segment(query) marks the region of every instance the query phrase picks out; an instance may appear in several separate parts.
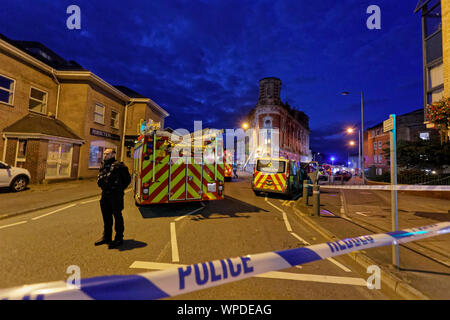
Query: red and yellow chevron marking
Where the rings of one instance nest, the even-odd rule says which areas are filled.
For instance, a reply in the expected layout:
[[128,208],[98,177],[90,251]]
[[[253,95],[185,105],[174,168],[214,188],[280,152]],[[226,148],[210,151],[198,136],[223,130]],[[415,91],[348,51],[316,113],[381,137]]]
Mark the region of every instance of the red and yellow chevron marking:
[[172,158],[170,168],[170,183],[169,196],[169,200],[186,200],[186,164],[184,163],[185,159],[183,158]]
[[254,186],[256,189],[269,190],[279,192],[284,192],[286,188],[287,180],[287,178],[285,174],[264,174],[266,173],[257,172],[254,179]]
[[203,168],[203,179],[202,183],[203,191],[203,200],[215,200],[216,198],[215,194],[213,193],[209,193],[207,188],[207,184],[210,183],[214,183],[215,181],[215,176],[214,174],[215,168],[214,164],[208,164],[204,163]]
[[190,165],[189,163],[188,165],[188,169],[187,186],[186,184],[187,190],[187,199],[201,199],[202,181],[202,168],[201,163],[195,162],[193,158],[192,157]]
[[[164,137],[158,137],[157,140],[155,151],[156,153],[156,161],[155,159],[156,164],[160,163],[163,159],[169,156],[169,155],[164,145],[165,140],[168,138]],[[141,178],[145,180],[147,175],[150,174],[151,177],[153,177],[153,158],[155,155],[151,154],[150,153],[149,159],[145,160],[143,155],[141,174]],[[147,148],[147,144],[144,144],[144,149],[143,151],[145,155]],[[151,140],[149,137],[149,141],[151,142]]]
[[[155,164],[155,181],[153,181],[153,154],[151,154],[148,160],[143,159],[142,164],[141,173],[142,183],[150,183],[149,192],[149,199],[150,203],[163,203],[169,201],[167,196],[168,192],[169,164],[168,166],[170,157],[166,150],[164,143],[167,138],[165,137],[158,137],[156,146],[155,150],[156,154]],[[144,152],[146,149],[146,144],[144,147]]]
[[226,177],[231,177],[232,175],[232,165],[227,163],[225,163],[224,166],[225,170],[224,175]]

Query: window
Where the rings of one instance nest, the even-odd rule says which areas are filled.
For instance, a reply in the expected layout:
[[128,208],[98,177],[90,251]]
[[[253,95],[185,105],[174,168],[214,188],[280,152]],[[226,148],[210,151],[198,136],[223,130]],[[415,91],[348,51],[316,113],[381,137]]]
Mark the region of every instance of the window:
[[375,142],[377,141],[373,142],[373,147],[374,151],[377,150],[377,142]]
[[270,160],[258,160],[257,163],[256,171],[262,172],[265,173],[285,173],[286,162],[284,161]]
[[46,113],[47,101],[47,93],[43,91],[39,90],[35,88],[31,88],[30,94],[29,105],[29,110],[36,112],[42,113]]
[[117,153],[117,146],[111,143],[102,140],[98,140],[96,141],[92,141],[90,145],[89,154],[89,168],[100,168],[101,164],[103,160],[103,153],[106,148],[111,148],[115,150]]
[[95,104],[94,111],[94,122],[101,124],[104,124],[104,119],[105,107],[99,104]]
[[427,37],[442,29],[442,25],[441,8],[440,4],[437,5],[433,7],[433,4],[431,4],[431,10],[428,11],[425,16],[426,30],[426,35]]
[[119,113],[116,111],[112,110],[111,113],[111,120],[110,124],[112,128],[119,129]]
[[374,163],[377,163],[377,155],[374,155]]
[[430,88],[431,89],[443,84],[444,82],[444,78],[443,63],[439,63],[428,68],[428,88]]
[[381,165],[382,161],[382,156],[380,153],[378,156],[378,163],[380,163]]
[[24,161],[26,157],[26,154],[27,140],[19,140],[18,142],[17,159],[18,160],[22,160]]
[[378,149],[381,149],[382,147],[382,143],[380,140],[378,143]]
[[425,140],[429,140],[429,132],[421,132],[419,135],[420,139]]
[[13,105],[13,98],[15,85],[15,81],[11,79],[4,76],[0,75],[0,102],[2,102]]
[[442,86],[441,88],[434,90],[433,91],[428,93],[428,98],[427,96],[428,102],[429,104],[434,103],[432,102],[438,101],[443,97],[444,93],[444,89]]

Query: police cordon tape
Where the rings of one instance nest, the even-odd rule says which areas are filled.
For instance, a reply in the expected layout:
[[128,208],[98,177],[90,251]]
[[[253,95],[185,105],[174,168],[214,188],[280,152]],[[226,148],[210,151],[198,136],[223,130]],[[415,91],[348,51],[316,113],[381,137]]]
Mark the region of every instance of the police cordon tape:
[[136,275],[125,275],[105,276],[82,279],[79,287],[62,281],[52,282],[0,290],[0,300],[18,299],[55,300],[84,300],[88,299],[101,300],[145,300],[167,298],[252,277],[256,275],[278,270],[285,269],[298,265],[333,257],[364,249],[403,243],[445,234],[450,232],[450,222],[442,222],[436,224],[387,233],[363,236],[286,250],[244,256],[201,263],[160,271],[149,272]]
[[[438,185],[394,185],[396,186],[388,185],[320,185],[319,184],[320,188],[335,189],[348,189],[371,190],[400,190],[421,191],[450,191],[450,186]],[[313,186],[312,184],[308,184],[308,186]]]

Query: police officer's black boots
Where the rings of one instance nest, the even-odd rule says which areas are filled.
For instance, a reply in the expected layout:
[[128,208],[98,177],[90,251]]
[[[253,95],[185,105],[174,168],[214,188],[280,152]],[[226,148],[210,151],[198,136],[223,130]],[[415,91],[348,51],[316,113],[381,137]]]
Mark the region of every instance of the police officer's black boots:
[[104,236],[98,240],[93,244],[96,246],[97,246],[101,245],[106,244],[110,245],[112,242],[110,238],[105,238]]
[[123,243],[123,239],[121,238],[116,238],[109,244],[108,248],[110,249],[114,249],[120,247]]

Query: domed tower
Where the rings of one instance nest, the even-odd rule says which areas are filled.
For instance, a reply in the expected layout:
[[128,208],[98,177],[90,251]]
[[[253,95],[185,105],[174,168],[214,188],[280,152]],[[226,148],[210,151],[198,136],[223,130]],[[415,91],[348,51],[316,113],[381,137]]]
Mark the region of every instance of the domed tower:
[[281,92],[281,80],[277,78],[273,77],[269,77],[259,80],[259,87],[260,89],[258,103],[260,105],[281,105],[280,90]]

